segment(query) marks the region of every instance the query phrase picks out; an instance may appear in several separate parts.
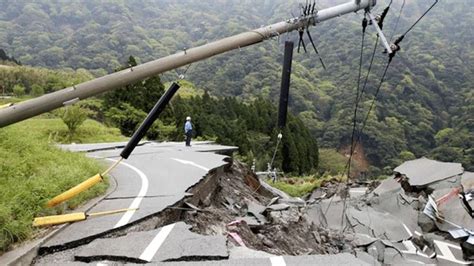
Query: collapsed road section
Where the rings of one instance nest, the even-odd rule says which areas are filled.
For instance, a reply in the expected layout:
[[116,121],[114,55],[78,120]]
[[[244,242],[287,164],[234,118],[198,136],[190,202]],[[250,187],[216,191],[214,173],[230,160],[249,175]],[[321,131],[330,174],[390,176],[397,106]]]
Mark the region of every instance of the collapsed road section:
[[[164,207],[155,208],[155,213],[134,214],[129,222],[122,226],[96,232],[96,223],[99,219],[93,219],[69,225],[63,232],[43,245],[34,261],[35,265],[61,264],[82,262],[147,263],[214,262],[229,265],[245,263],[262,265],[309,264],[318,263],[363,265],[373,261],[367,253],[363,261],[353,254],[353,237],[336,231],[316,226],[307,219],[306,211],[308,206],[305,201],[289,197],[263,183],[246,167],[228,157],[220,156],[221,166],[212,169],[202,178],[189,184],[188,189],[170,200],[162,195],[151,195],[148,191],[143,199],[155,200],[142,208],[148,210],[156,204]],[[140,146],[134,158],[147,154],[160,154],[162,160],[166,157],[187,167],[194,167],[193,172],[205,170],[204,161],[210,161],[207,154],[196,154],[201,159],[196,159],[190,150],[178,152],[172,146],[166,146],[165,151],[153,145]],[[128,199],[134,194],[133,189],[124,187],[116,195],[107,197],[105,203]],[[166,184],[150,182],[149,187],[160,186],[167,188]],[[111,155],[114,151],[101,151],[101,156]],[[177,181],[187,175],[170,179],[176,186]],[[148,159],[142,158],[138,159],[146,163]],[[113,219],[109,216],[101,219]],[[151,173],[143,173],[150,177]]]
[[356,252],[363,251],[370,253],[381,264],[406,264],[415,263],[445,265],[468,265],[473,258],[474,244],[472,233],[474,224],[469,211],[472,187],[474,183],[474,175],[463,170],[461,164],[440,162],[422,158],[406,162],[393,170],[395,175],[383,181],[378,187],[371,191],[345,200],[337,196],[321,199],[318,204],[314,204],[309,211],[309,216],[316,225],[327,226],[334,229],[340,228],[344,231],[356,234]]
[[[149,206],[163,206],[140,216],[135,216],[126,224],[96,233],[95,224],[76,223],[69,226],[65,232],[74,232],[82,237],[71,240],[70,235],[62,236],[63,240],[54,238],[42,246],[33,264],[38,265],[77,263],[112,263],[117,264],[136,263],[232,265],[286,265],[345,264],[358,265],[411,264],[416,263],[446,265],[470,265],[470,243],[472,219],[457,196],[460,192],[470,201],[469,185],[474,176],[465,172],[459,165],[432,161],[424,158],[407,163],[397,168],[395,176],[384,181],[374,189],[373,184],[349,190],[350,198],[344,199],[337,191],[335,184],[329,183],[316,191],[306,200],[290,197],[259,179],[250,169],[228,157],[221,156],[216,167],[205,168],[202,154],[195,158],[190,150],[180,155],[172,146],[143,145],[137,155],[156,154],[203,173],[204,177],[187,184],[187,189],[168,201],[167,196],[146,194],[145,199],[155,199]],[[130,198],[133,193],[126,188],[113,197],[108,197],[105,202]],[[172,191],[173,186],[162,183],[152,183]],[[102,151],[101,156],[110,155],[114,151]],[[172,178],[174,183],[179,182],[181,176]],[[144,157],[139,160],[149,163]]]

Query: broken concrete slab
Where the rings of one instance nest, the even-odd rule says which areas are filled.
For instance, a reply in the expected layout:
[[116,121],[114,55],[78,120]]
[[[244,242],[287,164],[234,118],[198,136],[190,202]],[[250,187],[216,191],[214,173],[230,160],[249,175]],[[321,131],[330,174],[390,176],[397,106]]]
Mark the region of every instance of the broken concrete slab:
[[321,188],[318,188],[314,190],[313,191],[309,197],[308,196],[308,200],[317,200],[325,198],[327,194],[326,191]]
[[[184,195],[177,195],[172,197],[158,198],[144,198],[141,202],[139,209],[131,213],[132,215],[126,213],[106,216],[95,217],[68,225],[60,234],[54,236],[41,246],[41,250],[47,250],[52,249],[59,250],[66,246],[75,246],[75,243],[79,243],[84,240],[97,235],[101,235],[112,231],[124,221],[124,217],[129,216],[128,223],[132,223],[155,214],[160,211],[161,211],[182,199]],[[98,212],[129,207],[133,200],[134,199],[119,199],[115,200],[107,200],[91,209],[90,212]]]
[[288,210],[290,207],[290,205],[282,203],[278,204],[275,204],[267,207],[266,210],[273,211],[281,211]]
[[273,256],[269,258],[241,259],[237,259],[214,261],[200,261],[178,262],[167,262],[162,264],[168,266],[181,265],[224,265],[228,266],[237,265],[241,266],[243,265],[250,266],[255,265],[261,266],[284,265],[373,265],[355,257],[354,255],[345,253],[334,255],[317,255],[295,256]]
[[278,203],[292,205],[302,207],[306,205],[306,203],[303,199],[296,197],[292,197],[294,198],[280,198],[278,199]]
[[130,233],[124,236],[116,238],[97,239],[82,248],[75,256],[76,260],[87,262],[99,260],[106,257],[110,260],[117,260],[135,262],[158,262],[178,260],[189,260],[189,258],[200,258],[204,260],[224,259],[228,258],[228,253],[226,245],[226,238],[223,236],[204,236],[188,231],[191,227],[183,222],[178,222],[165,228],[170,228],[168,233],[164,238],[162,244],[153,251],[150,252],[153,248],[152,244],[165,227],[154,230],[148,231]]
[[366,234],[356,233],[355,235],[353,244],[358,247],[363,247],[368,246],[377,241],[377,238],[374,238]]
[[461,179],[462,180],[461,182],[464,187],[465,190],[473,189],[474,187],[474,172],[469,172],[465,171],[462,176]]
[[283,256],[284,260],[287,265],[371,265],[364,261],[357,258],[352,254],[346,253],[341,253],[334,255],[318,255],[296,256]]
[[274,223],[279,223],[284,225],[288,225],[292,223],[296,223],[301,220],[302,215],[297,209],[293,208],[294,209],[290,209],[283,211],[273,211],[268,214],[270,220]]
[[291,198],[289,195],[282,191],[278,189],[273,187],[267,183],[263,179],[259,178],[259,181],[262,187],[269,191],[275,196],[277,196],[282,199],[287,199]]
[[378,266],[382,265],[381,263],[377,261],[374,257],[367,253],[367,252],[359,250],[355,250],[356,254],[355,256],[359,259],[369,264],[374,266]]
[[[409,230],[411,232],[417,231],[420,232],[421,230],[418,224],[418,210],[424,206],[424,201],[420,202],[421,200],[417,198],[411,197],[407,195],[402,191],[395,193],[386,193],[381,196],[376,196],[369,198],[369,202],[368,204],[376,210],[383,213],[389,213],[394,216],[399,218],[403,223]],[[365,207],[361,207],[362,210]]]
[[353,208],[347,208],[347,216],[353,226],[355,232],[370,235],[373,237],[390,240],[395,242],[405,240],[411,237],[412,235],[403,224],[404,223],[392,214],[379,212],[370,207],[367,207],[360,211]]
[[400,185],[394,178],[394,176],[391,176],[381,182],[379,186],[372,192],[377,195],[381,195],[387,193],[393,193],[398,192],[401,190],[401,186]]
[[360,197],[364,195],[365,195],[368,190],[368,188],[366,187],[354,187],[349,189],[349,194],[351,198],[355,198]]
[[460,163],[449,163],[432,160],[423,157],[423,158],[418,159],[404,162],[403,164],[395,168],[394,171],[402,174],[409,178],[409,182],[411,186],[423,186],[431,184],[445,179],[463,174],[464,170]]
[[232,247],[229,251],[229,260],[233,259],[254,258],[270,258],[275,256],[275,255],[262,251],[252,249],[245,247]]
[[343,202],[335,200],[331,201],[331,198],[326,200],[321,200],[320,204],[316,204],[307,209],[307,216],[309,221],[314,223],[317,227],[327,227],[334,230],[339,230],[343,227],[347,225],[346,221],[342,222]]
[[248,203],[247,201],[247,212],[254,215],[257,214],[261,214],[265,211],[266,207],[262,205],[258,204],[257,203],[253,201],[249,201]]
[[248,208],[247,209],[248,214],[252,215],[253,216],[262,224],[264,224],[268,222],[264,215],[262,215],[266,208],[265,206],[258,204],[255,202],[251,201],[247,203]]

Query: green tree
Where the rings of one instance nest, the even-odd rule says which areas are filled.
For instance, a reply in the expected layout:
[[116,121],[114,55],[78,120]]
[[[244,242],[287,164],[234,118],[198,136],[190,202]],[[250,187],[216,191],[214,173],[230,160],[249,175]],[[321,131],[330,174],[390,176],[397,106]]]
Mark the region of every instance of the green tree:
[[13,93],[16,97],[20,97],[24,95],[25,95],[25,87],[24,87],[21,85],[18,84],[13,87]]
[[79,127],[80,127],[87,118],[88,114],[87,110],[83,108],[79,105],[73,105],[62,108],[62,110],[59,110],[59,115],[62,120],[66,125],[67,126],[70,140],[71,140],[74,135]]
[[44,90],[40,85],[34,84],[31,88],[31,95],[36,96],[34,97],[40,96],[44,94]]

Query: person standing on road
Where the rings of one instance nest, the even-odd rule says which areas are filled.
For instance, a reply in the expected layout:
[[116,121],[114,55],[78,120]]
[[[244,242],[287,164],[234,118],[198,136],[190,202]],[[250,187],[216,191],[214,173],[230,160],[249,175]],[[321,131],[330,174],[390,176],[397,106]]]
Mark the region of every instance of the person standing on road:
[[188,116],[185,123],[184,128],[186,139],[186,146],[191,146],[192,130],[193,130],[191,121],[191,117]]

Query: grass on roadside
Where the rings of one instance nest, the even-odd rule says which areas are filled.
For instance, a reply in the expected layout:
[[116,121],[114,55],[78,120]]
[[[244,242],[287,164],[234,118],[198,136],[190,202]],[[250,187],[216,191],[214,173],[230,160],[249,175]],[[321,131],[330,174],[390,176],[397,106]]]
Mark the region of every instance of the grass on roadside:
[[120,129],[107,127],[96,121],[88,119],[78,128],[70,142],[69,140],[68,129],[61,119],[51,119],[41,118],[39,119],[30,119],[16,124],[15,127],[21,130],[33,130],[40,135],[41,138],[46,138],[49,142],[62,143],[67,143],[71,142],[78,143],[89,143],[110,142],[127,141],[128,139],[120,134]]
[[[58,141],[60,134],[53,135],[56,131],[68,131],[60,119],[31,119],[26,121],[0,129],[0,254],[6,251],[14,243],[29,239],[34,234],[35,230],[31,225],[34,217],[61,213],[66,208],[74,208],[89,199],[103,193],[107,187],[107,182],[101,183],[86,191],[59,207],[52,209],[48,209],[44,206],[48,200],[101,171],[104,167],[94,160],[86,157],[82,154],[63,151],[50,144],[51,140]],[[124,139],[116,130],[105,128],[95,121],[87,121],[79,130],[76,139],[80,142],[120,141]]]
[[320,187],[324,183],[322,182],[335,181],[340,182],[345,180],[345,176],[331,176],[327,175],[322,177],[312,176],[301,177],[287,178],[273,182],[271,180],[267,180],[267,183],[276,188],[283,191],[289,195],[295,197],[301,197],[306,195],[310,193],[315,189]]

